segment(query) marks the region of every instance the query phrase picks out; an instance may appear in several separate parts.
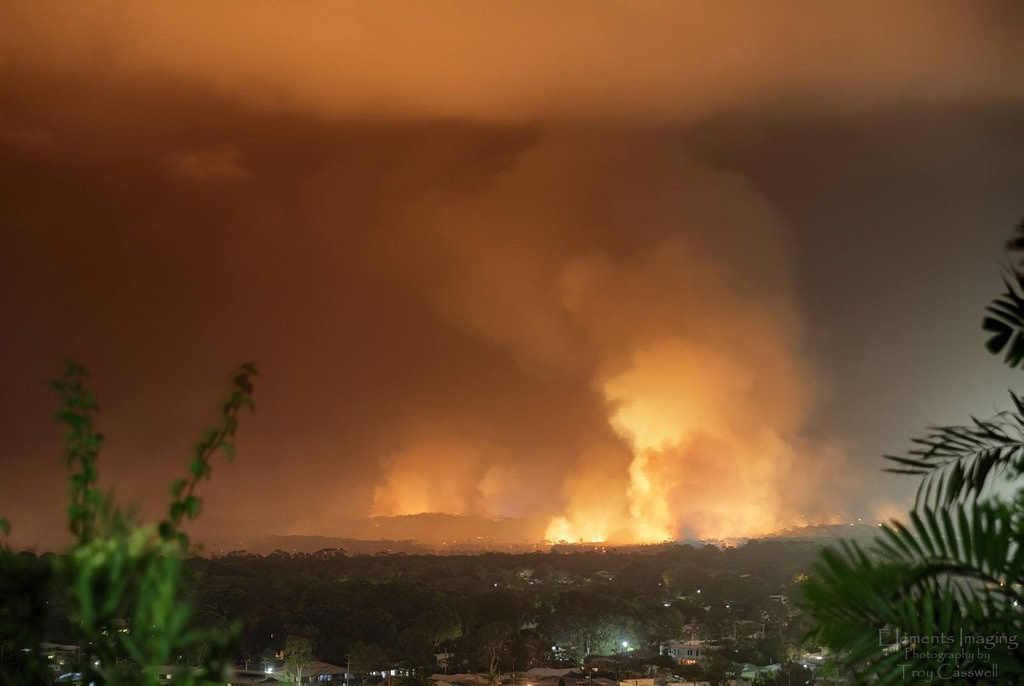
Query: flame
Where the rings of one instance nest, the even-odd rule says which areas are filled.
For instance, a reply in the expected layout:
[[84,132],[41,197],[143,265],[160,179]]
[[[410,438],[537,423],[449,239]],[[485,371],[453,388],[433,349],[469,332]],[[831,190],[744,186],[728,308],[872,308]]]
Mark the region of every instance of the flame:
[[634,538],[640,541],[660,541],[673,539],[671,514],[662,484],[657,483],[653,477],[657,474],[652,463],[661,456],[655,451],[649,450],[636,455],[629,468],[630,485],[628,490],[629,508]]
[[[609,408],[608,423],[630,448],[631,458],[627,469],[626,518],[611,537],[631,542],[656,542],[688,536],[719,539],[765,534],[799,523],[798,515],[791,514],[780,496],[796,455],[794,445],[779,434],[776,428],[790,423],[787,409],[761,405],[758,388],[759,369],[741,362],[739,356],[679,338],[669,338],[636,351],[627,369],[608,377],[600,386]],[[605,540],[610,534],[604,530],[595,535],[587,518],[562,516],[553,521],[547,532],[549,540]]]
[[[417,509],[482,516],[526,514],[546,520],[545,538],[552,541],[629,543],[656,542],[683,537],[727,539],[767,533],[804,522],[821,510],[823,470],[836,465],[835,455],[800,438],[815,401],[815,384],[800,347],[801,332],[785,238],[787,232],[768,203],[742,178],[664,152],[662,139],[636,137],[604,144],[560,132],[522,152],[509,169],[468,199],[451,205],[438,198],[409,208],[405,237],[419,249],[402,253],[392,267],[411,277],[440,316],[505,353],[523,373],[530,394],[574,386],[573,402],[590,403],[588,416],[553,441],[524,437],[520,418],[460,406],[455,421],[441,414],[405,437],[403,448],[384,460],[384,480],[374,496],[374,514],[410,514]],[[595,203],[606,212],[608,227],[594,225]],[[509,405],[507,411],[526,415],[522,405]],[[426,264],[419,259],[420,251],[435,254]],[[549,426],[547,438],[561,432]]]

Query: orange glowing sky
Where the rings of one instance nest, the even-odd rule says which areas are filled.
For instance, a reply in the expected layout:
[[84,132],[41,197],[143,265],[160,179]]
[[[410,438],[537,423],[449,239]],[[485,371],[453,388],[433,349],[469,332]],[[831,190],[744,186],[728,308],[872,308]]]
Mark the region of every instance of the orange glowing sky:
[[[976,328],[984,303],[998,288],[999,245],[1024,211],[1018,188],[1024,169],[1024,13],[1009,2],[582,2],[28,3],[0,0],[0,373],[0,445],[8,477],[0,481],[0,504],[22,545],[51,545],[59,539],[62,485],[48,379],[62,356],[73,353],[93,371],[109,446],[103,476],[119,493],[154,508],[216,404],[223,373],[243,358],[259,363],[258,412],[243,423],[238,462],[215,470],[202,523],[209,535],[233,540],[267,533],[345,535],[367,517],[443,512],[480,520],[519,519],[521,540],[657,541],[668,538],[749,536],[803,523],[871,515],[903,501],[908,488],[879,474],[881,451],[896,452],[925,424],[988,413],[1013,381],[983,352]],[[409,530],[409,536],[445,538],[446,533]]]

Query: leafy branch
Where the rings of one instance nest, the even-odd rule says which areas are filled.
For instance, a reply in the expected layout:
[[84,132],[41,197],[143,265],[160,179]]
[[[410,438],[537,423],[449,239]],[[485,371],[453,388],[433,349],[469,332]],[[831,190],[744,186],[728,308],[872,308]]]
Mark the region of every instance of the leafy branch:
[[93,415],[98,408],[95,397],[84,387],[88,374],[83,366],[71,359],[66,359],[63,364],[63,374],[50,385],[61,395],[62,403],[56,418],[67,426],[64,436],[65,442],[65,466],[70,472],[70,502],[67,509],[70,530],[80,545],[95,537],[97,521],[106,504],[106,499],[97,487],[98,475],[97,460],[104,437],[94,429]]
[[84,654],[81,667],[82,681],[100,684],[158,683],[157,668],[177,662],[180,655],[189,652],[203,653],[201,666],[179,665],[175,670],[176,684],[221,678],[239,629],[237,625],[222,631],[192,629],[192,605],[183,598],[187,573],[185,558],[189,551],[189,539],[180,526],[199,515],[202,500],[195,493],[200,481],[209,479],[214,455],[222,451],[230,461],[233,456],[239,414],[243,408],[253,409],[253,378],[257,372],[253,364],[243,364],[232,377],[231,392],[221,408],[219,425],[207,431],[194,449],[188,478],[175,480],[167,518],[156,526],[139,524],[133,511],[122,509],[99,490],[97,461],[104,438],[94,429],[93,416],[99,406],[85,386],[86,370],[71,359],[64,363],[62,376],[52,384],[63,398],[57,418],[67,426],[65,464],[70,473],[69,527],[77,539],[70,552],[53,563],[67,609]]
[[188,478],[175,479],[171,487],[172,502],[169,507],[168,517],[159,524],[160,535],[166,540],[177,539],[185,551],[189,546],[188,536],[179,529],[185,519],[193,520],[200,514],[202,502],[195,492],[200,481],[209,479],[212,469],[212,459],[218,451],[222,452],[230,463],[235,453],[234,439],[238,426],[238,414],[243,408],[254,409],[253,394],[253,378],[257,373],[256,366],[250,362],[242,365],[233,376],[231,393],[221,408],[221,423],[216,427],[208,430],[194,448],[194,454],[190,462]]

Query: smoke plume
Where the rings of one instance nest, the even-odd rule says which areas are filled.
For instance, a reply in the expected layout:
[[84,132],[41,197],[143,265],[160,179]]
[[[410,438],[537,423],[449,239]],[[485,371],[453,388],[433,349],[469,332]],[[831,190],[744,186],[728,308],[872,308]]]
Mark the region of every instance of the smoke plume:
[[[412,279],[428,306],[461,327],[507,351],[530,376],[573,378],[585,384],[603,416],[604,430],[582,441],[577,451],[546,456],[543,462],[462,431],[409,429],[401,452],[383,459],[384,481],[376,490],[374,514],[394,515],[436,511],[489,516],[519,514],[511,504],[541,483],[553,492],[545,509],[554,511],[546,535],[551,540],[659,541],[680,536],[723,537],[767,532],[799,522],[801,516],[820,514],[818,474],[797,467],[830,460],[825,449],[802,443],[801,434],[816,400],[813,373],[801,356],[801,325],[793,300],[787,231],[765,200],[740,177],[708,169],[656,136],[631,136],[618,132],[574,134],[556,130],[542,136],[473,194],[425,198],[406,209],[408,223],[376,244],[391,278]],[[416,242],[415,259],[408,262],[408,242]],[[402,246],[392,256],[387,246]]]

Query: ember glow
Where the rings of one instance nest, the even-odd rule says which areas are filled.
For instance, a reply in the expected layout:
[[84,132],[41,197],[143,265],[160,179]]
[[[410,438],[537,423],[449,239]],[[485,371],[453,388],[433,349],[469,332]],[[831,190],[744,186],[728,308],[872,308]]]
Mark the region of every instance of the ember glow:
[[[174,3],[0,2],[0,372],[0,447],[13,478],[0,480],[0,512],[14,523],[14,541],[47,546],[60,541],[62,496],[52,398],[43,385],[64,355],[75,354],[93,371],[107,443],[103,475],[120,494],[156,508],[219,394],[221,374],[245,358],[259,363],[258,413],[243,426],[236,464],[219,466],[208,489],[202,527],[225,546],[265,533],[347,536],[372,518],[402,517],[399,535],[437,540],[490,536],[500,520],[512,542],[569,541],[648,542],[680,537],[738,537],[864,515],[909,495],[878,474],[880,453],[898,451],[917,426],[989,410],[974,404],[1004,392],[1004,368],[986,367],[973,326],[990,295],[999,242],[1020,217],[1019,179],[1024,177],[1024,23],[1016,4],[995,2],[576,2]],[[427,530],[423,513],[448,513],[471,523],[458,533]]]

